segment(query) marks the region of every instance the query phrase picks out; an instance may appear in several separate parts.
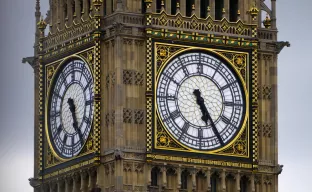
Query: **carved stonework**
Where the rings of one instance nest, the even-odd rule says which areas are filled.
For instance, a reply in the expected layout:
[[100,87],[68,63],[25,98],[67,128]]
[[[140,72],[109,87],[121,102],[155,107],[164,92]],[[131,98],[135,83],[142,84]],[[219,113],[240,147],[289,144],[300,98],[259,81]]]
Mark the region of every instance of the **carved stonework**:
[[126,162],[124,162],[123,169],[124,172],[131,172],[132,170],[132,163]]
[[144,110],[134,110],[134,123],[137,124],[143,124],[144,122]]
[[272,91],[272,87],[270,86],[263,86],[262,91],[262,98],[265,99],[271,99]]
[[123,122],[126,123],[132,123],[132,118],[133,114],[132,116],[132,110],[130,109],[124,108],[123,111]]
[[262,132],[264,137],[269,137],[270,138],[272,134],[272,124],[268,123],[264,123],[263,125],[262,123]]
[[142,86],[144,81],[144,74],[140,72],[133,70],[123,70],[123,83],[127,85],[135,85]]

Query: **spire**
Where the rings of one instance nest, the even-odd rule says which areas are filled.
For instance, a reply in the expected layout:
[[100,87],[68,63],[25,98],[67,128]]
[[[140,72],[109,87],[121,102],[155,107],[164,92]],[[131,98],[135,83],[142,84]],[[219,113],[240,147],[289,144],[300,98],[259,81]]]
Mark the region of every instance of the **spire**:
[[35,15],[36,19],[36,23],[38,23],[40,20],[41,13],[40,10],[40,0],[36,0],[36,5],[35,9],[36,9]]

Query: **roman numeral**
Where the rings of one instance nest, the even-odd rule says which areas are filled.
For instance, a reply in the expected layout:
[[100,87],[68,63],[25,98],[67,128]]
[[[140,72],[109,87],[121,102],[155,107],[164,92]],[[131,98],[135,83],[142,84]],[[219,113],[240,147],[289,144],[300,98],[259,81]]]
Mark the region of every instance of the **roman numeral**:
[[68,85],[68,83],[64,74],[62,72],[60,76],[61,77],[64,83],[65,87],[69,86]]
[[179,81],[178,83],[175,79],[174,81],[174,78],[170,76],[165,73],[164,72],[164,76],[168,78],[169,80],[173,82],[177,85],[179,85]]
[[175,119],[180,116],[180,114],[178,110],[173,111],[170,115],[171,117],[171,118]]
[[224,90],[228,88],[237,82],[236,80],[228,84],[221,88],[221,90]]
[[55,117],[59,117],[60,115],[60,111],[54,112],[56,111],[52,111],[50,116],[54,118]]
[[201,53],[199,53],[199,62],[197,66],[198,73],[201,74],[203,73],[203,64],[201,62]]
[[203,130],[202,129],[198,129],[198,136],[201,140],[203,137]]
[[61,99],[63,98],[58,94],[60,93],[54,92],[53,95]]
[[84,89],[84,93],[87,89],[88,88],[89,88],[90,83],[91,85],[92,79],[90,78],[87,84]]
[[184,72],[187,77],[189,74],[189,73],[187,69],[183,64],[184,63],[180,57],[179,56],[179,60],[181,64],[183,72]]
[[213,75],[212,78],[214,78],[214,77],[220,68],[221,67],[221,63],[219,61],[218,66]]
[[88,126],[89,124],[90,126],[91,122],[90,118],[87,118],[85,115],[83,118],[83,119],[85,123],[87,123]]
[[230,119],[229,119],[226,117],[222,115],[221,118],[224,123],[229,124],[230,123]]
[[226,106],[233,106],[231,107],[236,106],[243,106],[243,104],[239,104],[232,102],[224,102],[223,104]]
[[86,107],[87,106],[92,104],[93,103],[93,99],[91,100],[89,100],[85,102]]
[[68,137],[66,133],[63,139],[63,144],[66,145]]
[[181,130],[182,130],[182,132],[179,138],[179,141],[186,132],[187,134],[187,132],[189,128],[189,123],[185,122]]
[[167,96],[157,96],[158,98],[162,98],[167,100],[174,101],[176,100],[176,97],[171,95]]

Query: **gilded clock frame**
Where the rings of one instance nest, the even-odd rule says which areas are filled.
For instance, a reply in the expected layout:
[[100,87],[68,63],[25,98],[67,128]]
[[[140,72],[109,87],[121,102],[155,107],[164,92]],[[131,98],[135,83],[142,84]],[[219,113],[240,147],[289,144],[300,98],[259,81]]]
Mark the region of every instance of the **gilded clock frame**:
[[[235,48],[216,46],[209,46],[202,44],[198,44],[192,45],[188,43],[180,41],[175,41],[175,45],[171,42],[154,38],[149,38],[147,42],[148,57],[147,58],[147,134],[147,159],[152,161],[155,160],[162,160],[188,162],[238,167],[245,168],[257,168],[257,162],[257,133],[257,110],[254,110],[257,105],[257,91],[253,91],[257,88],[257,76],[255,76],[257,69],[257,60],[255,56],[258,50],[254,47],[242,49],[243,48]],[[219,149],[206,152],[189,148],[182,145],[165,129],[163,124],[160,129],[158,125],[163,123],[159,122],[156,106],[156,88],[159,74],[157,73],[163,69],[169,61],[177,55],[192,50],[198,50],[213,53],[227,62],[235,72],[242,82],[246,100],[246,113],[243,125],[240,131],[230,143]],[[239,153],[231,148],[235,149],[235,144],[241,143],[245,144],[244,148],[246,153]],[[161,140],[175,143],[171,146],[169,145],[157,146]],[[242,68],[238,66],[242,64],[245,68],[244,78],[241,73]],[[167,52],[157,50],[157,46],[162,46]],[[161,59],[159,68],[156,67]],[[199,153],[203,155],[198,159]],[[170,150],[174,155],[169,155]],[[243,58],[239,61],[235,59]]]
[[[86,158],[87,161],[80,162],[78,165],[87,165],[95,163],[98,159],[95,154],[99,153],[99,139],[97,139],[96,134],[98,131],[95,125],[96,125],[94,121],[96,117],[95,112],[99,110],[94,102],[94,115],[92,120],[91,131],[80,152],[77,156],[70,158],[64,158],[58,155],[53,146],[51,142],[49,134],[48,111],[48,105],[49,107],[51,89],[53,88],[52,84],[55,80],[59,71],[66,63],[72,59],[79,59],[85,62],[88,66],[93,77],[94,85],[96,78],[95,67],[96,55],[97,55],[95,46],[93,46],[84,50],[63,58],[50,63],[44,66],[45,70],[45,96],[44,94],[45,99],[44,116],[45,137],[48,144],[44,150],[45,156],[44,169],[50,169],[54,170],[54,168],[61,164],[71,161],[79,160],[81,158]],[[62,169],[47,175],[53,176],[53,174],[57,174],[68,171],[62,170]],[[76,166],[72,165],[70,169]]]

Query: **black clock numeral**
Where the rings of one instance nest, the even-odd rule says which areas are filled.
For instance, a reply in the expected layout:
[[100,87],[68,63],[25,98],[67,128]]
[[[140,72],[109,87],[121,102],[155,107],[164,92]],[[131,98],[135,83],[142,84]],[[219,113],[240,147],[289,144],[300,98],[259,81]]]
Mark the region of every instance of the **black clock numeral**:
[[185,122],[182,128],[181,127],[182,132],[179,138],[179,141],[181,139],[184,134],[186,134],[190,126],[189,123]]
[[80,142],[82,146],[84,142],[84,138],[82,133],[80,129],[77,130],[77,131],[79,138],[79,140]]
[[91,105],[93,103],[93,99],[86,101],[85,104],[87,106]]
[[213,73],[212,78],[214,78],[214,77],[219,70],[221,66],[221,64],[222,63],[218,62],[218,65],[216,69],[215,70],[214,75]]
[[168,100],[173,101],[177,100],[176,99],[176,97],[171,95],[168,96],[168,95],[164,96],[156,96],[159,98]]
[[176,84],[177,85],[179,85],[179,82],[178,82],[172,77],[166,74],[164,74],[165,77]]
[[189,76],[189,72],[184,64],[185,62],[183,58],[182,60],[179,56],[179,60],[181,64],[182,68],[183,71],[186,76]]
[[222,91],[230,87],[238,81],[235,81],[237,80],[233,81],[230,83],[226,85],[221,88]]
[[174,110],[176,111],[173,111],[170,115],[172,119],[175,119],[179,117],[180,116],[180,112],[178,110]]
[[52,119],[53,118],[61,116],[60,115],[60,111],[52,111],[50,115]]
[[222,115],[221,118],[224,123],[229,124],[230,123],[230,119],[229,119],[226,117]]
[[91,83],[92,83],[92,78],[90,78],[87,83],[87,84],[84,88],[84,92],[89,88]]
[[55,91],[53,94],[53,96],[58,97],[56,98],[62,99],[62,97],[63,96],[59,95],[59,93]]
[[232,102],[224,102],[223,104],[226,106],[233,106],[231,107],[236,106],[242,106],[244,105]]
[[66,145],[68,137],[67,134],[65,134],[63,140],[63,145]]
[[63,129],[62,125],[59,125],[53,137],[54,139],[57,135],[61,135],[60,134]]
[[84,115],[83,120],[88,126],[89,124],[90,126],[91,122],[90,118],[89,118],[85,116]]
[[202,129],[198,129],[198,136],[201,140],[203,137],[203,130]]
[[71,80],[72,82],[75,81],[75,64],[73,61],[71,65],[72,66],[71,71]]

